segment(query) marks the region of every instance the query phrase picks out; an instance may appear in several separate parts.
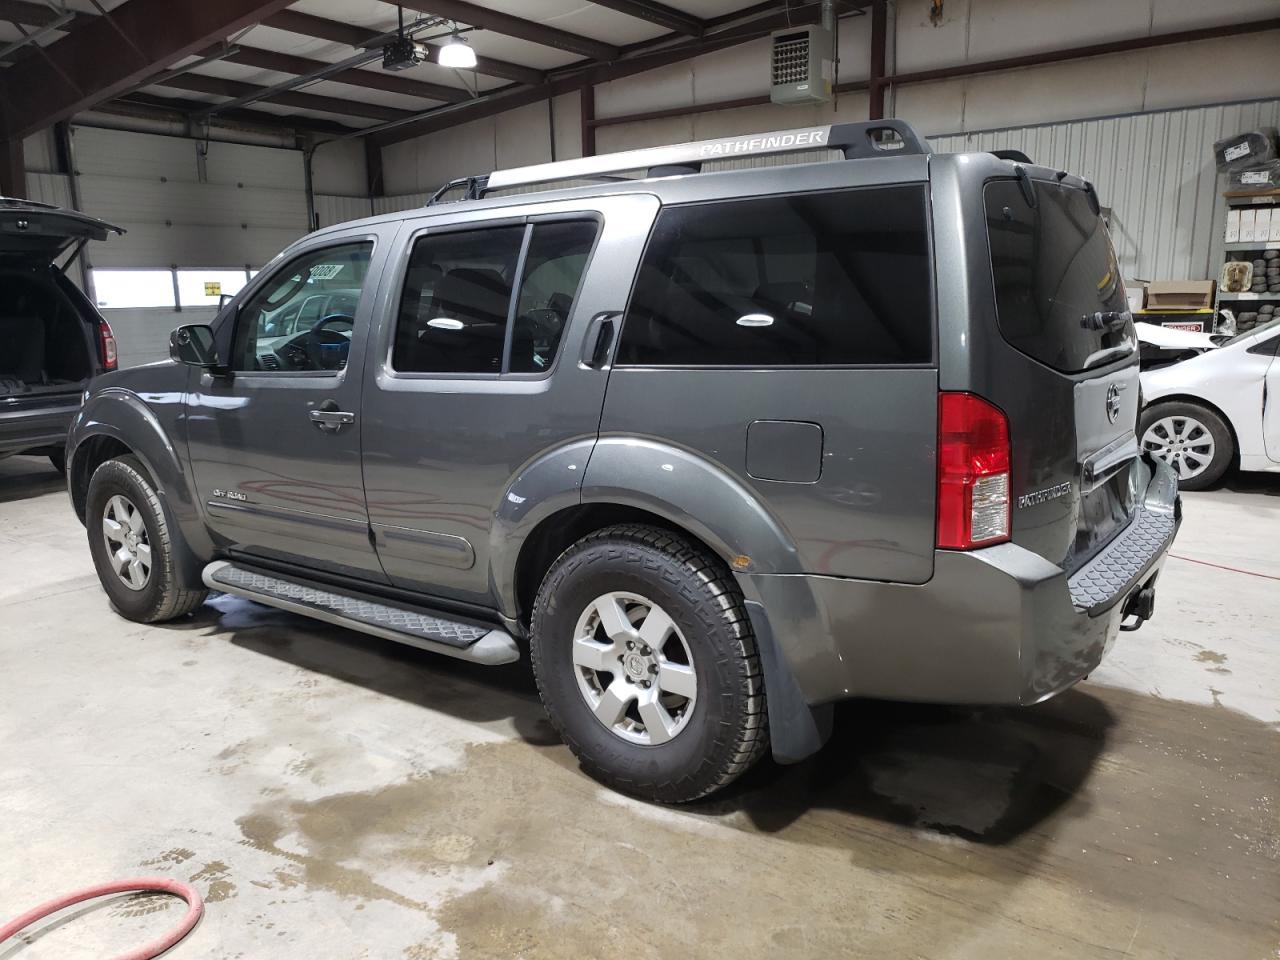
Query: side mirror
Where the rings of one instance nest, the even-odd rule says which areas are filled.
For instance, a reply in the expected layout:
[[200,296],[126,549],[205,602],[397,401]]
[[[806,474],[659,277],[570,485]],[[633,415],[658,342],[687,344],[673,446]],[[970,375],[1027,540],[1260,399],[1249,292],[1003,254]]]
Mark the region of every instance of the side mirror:
[[177,362],[207,369],[215,368],[219,365],[211,326],[200,324],[179,326],[170,336],[170,358]]

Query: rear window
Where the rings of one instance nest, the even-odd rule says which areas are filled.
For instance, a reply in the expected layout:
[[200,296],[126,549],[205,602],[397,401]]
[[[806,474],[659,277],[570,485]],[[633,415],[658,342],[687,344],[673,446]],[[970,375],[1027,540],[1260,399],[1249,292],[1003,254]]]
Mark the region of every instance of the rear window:
[[1136,350],[1136,337],[1116,259],[1105,225],[1082,189],[1033,180],[1036,206],[1029,205],[1017,180],[999,180],[985,186],[985,206],[999,329],[1003,337],[1019,351],[1062,372],[1079,372],[1123,358]]
[[674,206],[662,210],[644,257],[623,328],[617,362],[626,365],[767,367],[929,363],[932,359],[932,299],[925,199],[923,186],[891,186],[844,191]]

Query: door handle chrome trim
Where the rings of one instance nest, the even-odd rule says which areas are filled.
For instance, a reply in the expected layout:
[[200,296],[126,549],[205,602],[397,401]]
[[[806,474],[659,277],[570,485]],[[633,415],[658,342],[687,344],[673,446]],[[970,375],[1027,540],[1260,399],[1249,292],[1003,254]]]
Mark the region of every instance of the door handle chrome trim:
[[310,420],[322,429],[335,432],[345,425],[355,423],[355,414],[347,411],[313,410],[309,412]]

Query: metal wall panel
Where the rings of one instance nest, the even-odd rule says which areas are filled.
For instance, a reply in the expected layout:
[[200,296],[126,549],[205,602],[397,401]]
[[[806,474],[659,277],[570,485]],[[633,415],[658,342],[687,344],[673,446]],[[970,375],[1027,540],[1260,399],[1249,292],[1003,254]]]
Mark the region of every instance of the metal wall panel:
[[433,195],[429,192],[421,192],[394,196],[378,197],[373,199],[374,214],[381,214],[412,209],[424,206]]
[[374,208],[369,198],[320,194],[315,194],[315,206],[320,228],[340,223],[370,216],[374,213]]
[[1111,208],[1111,228],[1125,280],[1210,279],[1217,276],[1222,262],[1225,176],[1218,175],[1211,152],[1214,140],[1259,126],[1280,126],[1280,99],[1050,124],[928,138],[937,152],[966,152],[1017,148],[1037,162],[1082,176],[1094,182],[1103,206]]
[[34,201],[68,208],[72,206],[69,176],[58,174],[27,172],[26,177],[27,192],[26,198]]

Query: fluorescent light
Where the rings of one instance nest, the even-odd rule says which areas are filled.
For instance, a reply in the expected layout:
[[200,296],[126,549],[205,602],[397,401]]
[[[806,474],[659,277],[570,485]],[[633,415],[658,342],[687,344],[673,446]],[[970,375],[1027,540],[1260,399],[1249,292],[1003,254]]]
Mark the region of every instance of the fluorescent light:
[[474,69],[477,64],[476,54],[464,38],[455,35],[439,48],[438,57],[438,62],[441,66],[458,69]]
[[761,313],[751,313],[739,317],[736,321],[737,325],[745,327],[764,327],[771,326],[775,319],[769,315]]
[[456,331],[464,329],[464,325],[462,321],[453,318],[443,317],[438,317],[430,319],[427,323],[427,326],[438,329]]

